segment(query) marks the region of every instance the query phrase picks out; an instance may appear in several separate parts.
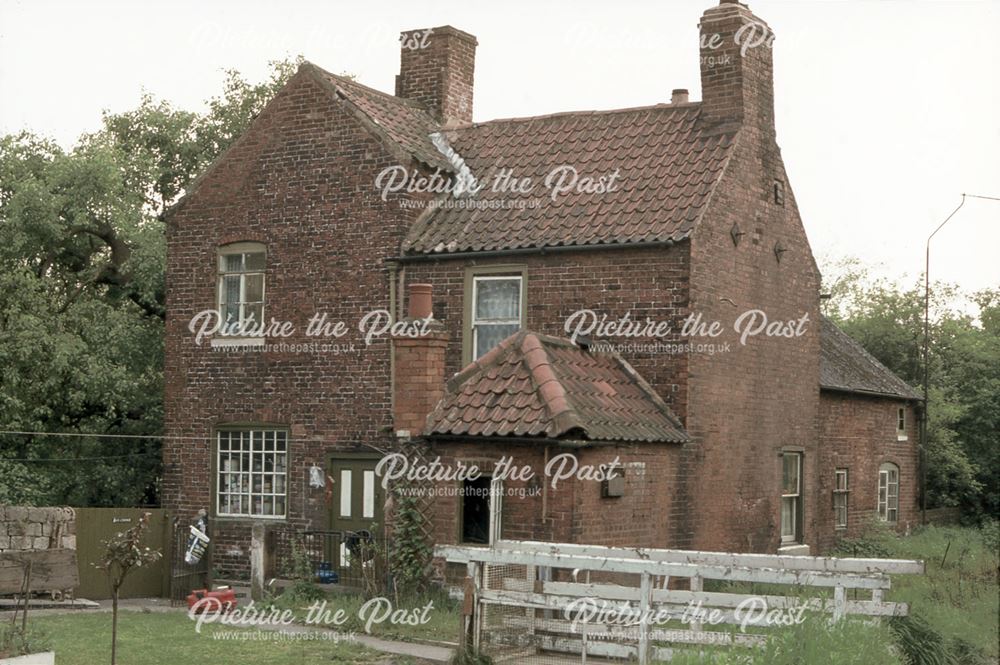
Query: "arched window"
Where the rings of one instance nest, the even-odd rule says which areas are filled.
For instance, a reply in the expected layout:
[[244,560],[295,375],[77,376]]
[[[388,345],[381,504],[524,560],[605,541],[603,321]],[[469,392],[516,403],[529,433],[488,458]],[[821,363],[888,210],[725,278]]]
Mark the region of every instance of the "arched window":
[[218,306],[225,328],[234,334],[260,326],[264,320],[265,271],[266,253],[264,244],[253,242],[240,242],[219,247],[218,266]]
[[886,462],[881,465],[879,471],[878,498],[878,515],[881,520],[893,523],[898,522],[899,476],[899,468],[895,464]]

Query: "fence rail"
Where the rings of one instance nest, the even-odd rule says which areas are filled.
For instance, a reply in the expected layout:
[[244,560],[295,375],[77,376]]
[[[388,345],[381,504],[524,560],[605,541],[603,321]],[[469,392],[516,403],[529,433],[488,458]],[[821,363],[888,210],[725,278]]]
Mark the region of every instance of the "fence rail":
[[[637,659],[642,665],[654,659],[669,660],[676,646],[693,645],[745,646],[763,643],[768,635],[746,631],[746,612],[740,612],[750,603],[781,612],[824,613],[835,621],[852,614],[873,617],[906,615],[907,604],[885,601],[884,594],[891,586],[890,574],[922,574],[925,566],[921,561],[774,555],[627,548],[521,541],[500,541],[492,547],[438,546],[434,556],[467,566],[466,596],[467,624],[462,634],[466,644],[500,662],[507,660],[538,663],[548,662],[549,654],[576,654],[583,662],[587,655]],[[724,583],[746,583],[770,588],[766,594],[743,593],[748,589],[731,590]],[[714,626],[740,626],[740,631],[704,630],[707,619]],[[821,597],[800,597],[803,588],[810,588]],[[705,591],[704,584],[710,579],[721,590]],[[848,599],[848,590],[867,597]],[[612,617],[598,610],[612,608]],[[682,629],[673,628],[678,621],[686,626]]]

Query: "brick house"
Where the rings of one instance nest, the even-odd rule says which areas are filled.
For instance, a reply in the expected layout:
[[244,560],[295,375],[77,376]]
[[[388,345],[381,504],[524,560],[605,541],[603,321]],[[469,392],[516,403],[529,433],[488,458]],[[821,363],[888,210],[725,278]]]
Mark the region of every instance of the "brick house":
[[[168,239],[164,504],[187,514],[207,507],[213,519],[217,568],[246,575],[250,524],[268,520],[305,528],[351,530],[382,524],[385,494],[374,471],[379,458],[415,440],[444,465],[475,464],[486,471],[504,457],[538,471],[568,451],[580,466],[607,472],[602,479],[575,477],[552,487],[544,477],[505,481],[502,505],[474,493],[491,479],[440,481],[431,519],[437,542],[521,538],[738,551],[821,551],[874,515],[905,528],[916,519],[917,394],[819,314],[819,276],[775,138],[771,49],[765,24],[741,4],[726,1],[705,11],[700,24],[702,102],[676,89],[669,103],[610,111],[576,112],[472,123],[475,37],[450,27],[404,33],[395,96],[305,64],[234,144],[167,214]],[[735,320],[750,310],[775,325],[743,340]],[[625,324],[573,336],[571,323],[583,316]],[[245,321],[270,323],[266,336],[238,334]],[[631,322],[663,324],[622,336]],[[237,324],[227,332],[205,322]]]

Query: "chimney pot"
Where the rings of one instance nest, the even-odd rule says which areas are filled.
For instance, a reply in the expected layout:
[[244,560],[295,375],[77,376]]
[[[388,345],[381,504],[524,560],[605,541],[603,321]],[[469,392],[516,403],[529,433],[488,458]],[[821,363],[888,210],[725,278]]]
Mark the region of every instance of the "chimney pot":
[[689,99],[689,93],[687,89],[673,89],[671,99],[671,104],[679,104],[688,103]]
[[409,299],[408,316],[412,319],[426,319],[433,316],[432,299],[432,284],[416,283],[409,286]]

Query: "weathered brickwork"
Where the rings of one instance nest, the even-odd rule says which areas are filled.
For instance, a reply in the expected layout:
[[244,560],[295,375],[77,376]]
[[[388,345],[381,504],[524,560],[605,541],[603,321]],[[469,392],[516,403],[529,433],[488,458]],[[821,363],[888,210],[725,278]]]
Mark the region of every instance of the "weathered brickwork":
[[[398,162],[307,72],[300,71],[267,107],[246,134],[212,167],[196,190],[168,219],[166,370],[166,434],[187,439],[165,447],[164,504],[192,516],[200,507],[212,510],[215,465],[213,435],[218,426],[230,424],[269,424],[289,429],[290,442],[289,505],[293,522],[323,524],[323,491],[307,488],[309,466],[325,467],[325,458],[331,450],[352,451],[392,445],[389,335],[366,346],[355,324],[370,310],[389,307],[389,274],[381,259],[395,254],[414,213],[401,210],[394,200],[382,201],[372,186],[377,172]],[[296,344],[331,342],[338,350],[225,352],[204,341],[199,347],[187,325],[198,312],[216,307],[218,251],[223,244],[252,240],[266,245],[266,318],[294,322],[296,334],[269,341]],[[249,521],[216,517],[213,522],[217,568],[238,573],[248,571]],[[330,320],[347,322],[351,332],[339,339],[306,338],[305,327],[314,313],[327,313]]]
[[[490,470],[502,454],[536,470],[537,484],[504,499],[504,538],[743,551],[774,551],[779,547],[782,450],[804,455],[802,541],[815,551],[830,547],[840,534],[833,525],[833,468],[848,467],[851,475],[849,535],[875,511],[879,463],[891,461],[900,467],[900,529],[915,520],[916,432],[897,442],[893,400],[819,392],[819,277],[775,138],[771,48],[762,44],[743,53],[727,44],[752,13],[729,1],[705,13],[701,32],[722,34],[720,48],[702,52],[703,127],[707,132],[739,130],[723,174],[704,207],[691,211],[692,235],[671,245],[401,260],[402,241],[421,211],[393,193],[383,199],[374,185],[378,172],[399,164],[401,150],[359,116],[307,66],[298,73],[168,218],[164,504],[188,517],[205,507],[211,515],[215,567],[226,574],[248,575],[251,520],[215,515],[216,429],[232,425],[273,426],[289,432],[288,521],[299,527],[326,528],[330,497],[308,483],[310,466],[326,469],[331,453],[393,451],[398,429],[416,435],[451,377],[468,361],[470,280],[479,270],[523,275],[527,329],[566,338],[565,321],[578,310],[592,310],[599,316],[668,322],[675,333],[663,339],[605,337],[678,415],[692,439],[690,443],[605,446],[576,450],[580,464],[597,466],[618,456],[626,468],[624,496],[602,499],[599,481],[566,482],[540,492],[546,460],[564,450],[534,442],[437,441],[432,448],[445,464],[462,460]],[[217,307],[219,248],[233,242],[259,242],[266,247],[266,320],[291,321],[296,332],[268,343],[299,346],[234,352],[197,344],[188,324],[197,313]],[[475,39],[454,29],[431,35],[426,49],[403,49],[398,94],[425,104],[444,122],[471,120]],[[366,345],[356,325],[371,310],[388,309],[402,319],[411,284],[433,285],[433,314],[441,328],[419,340],[383,335]],[[805,332],[795,337],[756,335],[742,344],[732,326],[747,309]],[[455,495],[436,497],[431,526],[438,542],[456,542],[460,502]],[[678,350],[680,324],[691,313],[722,324],[721,335],[687,340],[702,347]],[[306,337],[306,325],[315,313],[349,325],[340,338]]]
[[[828,391],[822,391],[820,398],[819,451],[820,475],[817,480],[816,521],[820,548],[827,549],[834,545],[839,537],[858,537],[876,515],[880,466],[885,463],[895,464],[899,469],[899,517],[894,527],[904,532],[919,524],[918,423],[913,406],[904,401]],[[837,468],[848,469],[848,520],[846,529],[836,529],[833,505],[835,472]],[[897,411],[901,407],[906,409],[905,440],[897,433]]]

